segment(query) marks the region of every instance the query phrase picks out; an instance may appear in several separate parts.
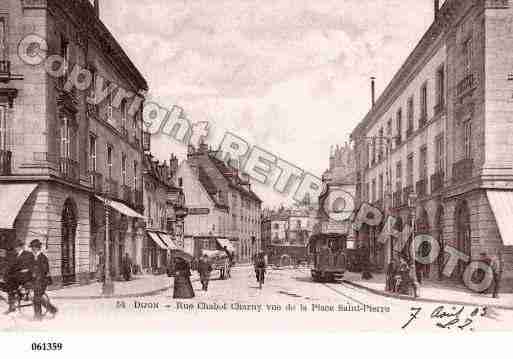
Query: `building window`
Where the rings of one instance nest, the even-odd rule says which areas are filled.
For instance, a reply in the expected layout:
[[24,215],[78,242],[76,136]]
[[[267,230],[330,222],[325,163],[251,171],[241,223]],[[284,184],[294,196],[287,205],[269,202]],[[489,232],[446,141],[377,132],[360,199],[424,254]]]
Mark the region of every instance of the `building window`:
[[399,144],[402,140],[402,111],[400,108],[397,112],[396,117],[397,139],[397,141]]
[[420,150],[419,170],[420,179],[424,181],[427,177],[427,147],[423,146]]
[[402,165],[401,161],[398,161],[396,165],[396,191],[398,191],[398,192],[402,190]]
[[4,17],[0,17],[0,60],[5,60],[8,58],[7,45],[8,43],[6,18]]
[[8,133],[9,131],[7,121],[7,107],[2,105],[0,105],[0,150],[5,150],[3,151],[9,150],[9,137]]
[[379,187],[378,191],[379,195],[379,199],[377,200],[383,201],[384,197],[384,178],[383,174],[380,174],[379,177]]
[[444,135],[443,133],[438,136],[437,137],[435,141],[436,160],[436,164],[437,171],[443,173],[444,171],[444,155],[445,157],[444,150]]
[[76,129],[72,126],[71,121],[68,117],[63,117],[61,121],[60,134],[60,148],[61,158],[66,159],[76,159]]
[[89,161],[89,171],[92,173],[96,172],[97,168],[97,139],[95,135],[91,134],[89,137],[89,152],[90,156]]
[[126,185],[126,165],[127,157],[125,153],[122,153],[121,171],[122,179],[122,185]]
[[376,193],[376,179],[373,179],[372,182],[372,203],[376,202],[377,198]]
[[465,159],[471,159],[471,154],[472,156],[471,149],[472,127],[472,124],[470,119],[464,123],[464,141]]
[[383,159],[383,149],[384,145],[383,140],[384,136],[384,132],[383,128],[380,128],[379,133],[378,143],[379,143],[378,161],[382,161]]
[[121,102],[120,106],[121,116],[121,125],[122,131],[126,130],[127,126],[127,121],[128,113],[127,115],[128,108],[126,99],[123,99]]
[[414,101],[413,97],[411,97],[408,99],[407,106],[407,120],[408,132],[412,133],[414,126]]
[[111,145],[107,145],[107,162],[108,178],[111,179],[112,179],[113,158],[113,149]]
[[407,185],[408,187],[413,186],[414,178],[414,171],[413,167],[414,155],[412,154],[410,154],[407,159]]
[[134,174],[134,190],[137,191],[138,189],[138,162],[136,161],[133,162]]
[[445,105],[445,69],[443,64],[437,71],[436,77],[436,81],[437,103],[437,107],[440,111]]
[[465,75],[467,75],[471,74],[472,70],[472,65],[473,51],[472,46],[473,48],[473,42],[471,37],[470,36],[463,44],[463,60],[464,62],[463,67],[465,71]]
[[420,93],[421,114],[420,123],[420,127],[424,126],[427,120],[428,112],[428,99],[427,86],[427,82],[422,85]]

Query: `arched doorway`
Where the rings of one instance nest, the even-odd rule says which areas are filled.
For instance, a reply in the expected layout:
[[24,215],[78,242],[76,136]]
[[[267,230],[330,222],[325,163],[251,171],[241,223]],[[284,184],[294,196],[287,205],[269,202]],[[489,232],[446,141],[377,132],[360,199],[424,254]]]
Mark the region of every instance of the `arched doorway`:
[[[461,201],[458,205],[455,212],[456,236],[456,243],[458,251],[465,254],[471,259],[471,235],[470,216],[470,212],[466,201]],[[464,272],[466,265],[461,261],[459,261],[457,269],[455,272],[458,277],[461,278]]]
[[61,242],[61,268],[63,285],[68,285],[74,283],[76,279],[75,262],[75,250],[76,238],[77,220],[74,202],[70,199],[65,202],[62,214],[62,222],[61,233],[62,237]]

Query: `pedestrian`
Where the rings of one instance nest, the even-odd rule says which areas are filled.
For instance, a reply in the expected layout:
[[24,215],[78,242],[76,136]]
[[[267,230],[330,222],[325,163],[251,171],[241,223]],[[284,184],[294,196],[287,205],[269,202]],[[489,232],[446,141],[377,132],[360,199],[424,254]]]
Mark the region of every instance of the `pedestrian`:
[[391,259],[391,260],[387,267],[386,278],[386,291],[393,292],[395,291],[395,279],[397,267],[394,259]]
[[189,299],[195,296],[194,292],[190,278],[191,274],[190,265],[185,259],[178,257],[177,256],[175,264],[175,276],[174,283],[173,298],[185,299]]
[[51,278],[49,274],[49,264],[47,256],[42,251],[42,243],[36,239],[31,242],[29,246],[31,249],[35,259],[33,270],[33,284],[34,296],[33,300],[34,312],[34,320],[42,320],[42,307],[45,307],[49,313],[55,316],[58,311],[58,309],[50,302],[46,293],[47,286],[51,284]]
[[257,281],[259,285],[260,290],[265,281],[266,265],[267,265],[266,260],[265,254],[262,252],[256,255],[255,254],[254,263],[255,273]]
[[[486,269],[487,268],[491,268],[493,273],[492,260],[485,251],[480,254],[480,259],[479,261],[483,263]],[[482,283],[484,279],[485,281],[486,272],[482,270],[478,270],[480,271],[476,271],[476,273],[474,276],[473,281],[476,283]],[[480,294],[486,294],[490,288],[491,286],[487,288],[480,292]],[[495,274],[492,275],[495,277]]]
[[3,283],[0,289],[8,293],[8,310],[4,313],[6,315],[15,311],[15,301],[16,291],[22,286],[32,281],[32,273],[34,266],[34,255],[29,251],[25,250],[25,243],[21,241],[16,241],[13,249],[8,257],[7,266],[5,274],[5,283]]
[[128,253],[125,253],[125,255],[122,260],[122,271],[123,277],[125,281],[129,281],[131,280],[132,262]]
[[202,290],[204,291],[208,291],[208,286],[210,278],[210,275],[213,269],[208,257],[205,253],[200,259],[198,265],[198,270],[200,277],[200,281],[202,285]]
[[420,284],[418,280],[418,273],[416,264],[415,260],[412,260],[411,263],[409,270],[409,286],[410,284],[412,291],[413,289],[413,296],[415,300],[419,295],[420,288]]
[[500,289],[500,283],[502,279],[503,270],[504,266],[502,253],[499,249],[496,256],[492,262],[493,282],[493,288],[492,297],[494,298],[498,298],[498,296]]

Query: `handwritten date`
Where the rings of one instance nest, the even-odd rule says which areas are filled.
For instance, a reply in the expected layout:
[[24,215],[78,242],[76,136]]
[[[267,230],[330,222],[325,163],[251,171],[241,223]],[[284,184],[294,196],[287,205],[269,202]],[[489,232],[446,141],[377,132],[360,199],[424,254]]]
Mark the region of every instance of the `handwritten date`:
[[[454,306],[450,308],[446,308],[445,306],[439,306],[433,310],[429,316],[429,319],[431,319],[436,327],[444,329],[448,329],[457,328],[461,330],[473,330],[472,325],[478,317],[483,317],[487,315],[487,307],[475,308],[471,310],[466,310],[465,306]],[[421,313],[423,312],[423,308],[419,307],[412,307],[411,310],[410,317],[406,323],[402,326],[402,330],[408,327],[415,321],[421,318]]]

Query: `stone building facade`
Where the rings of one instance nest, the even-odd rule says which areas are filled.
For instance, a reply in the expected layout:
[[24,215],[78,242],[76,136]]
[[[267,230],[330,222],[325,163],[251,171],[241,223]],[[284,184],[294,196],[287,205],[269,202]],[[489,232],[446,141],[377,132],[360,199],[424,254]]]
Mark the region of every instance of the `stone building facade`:
[[[7,201],[18,205],[0,209],[0,216],[14,215],[13,221],[2,223],[2,247],[9,247],[14,237],[27,243],[36,238],[42,240],[50,260],[51,274],[56,285],[87,282],[99,271],[105,251],[105,199],[123,205],[133,216],[142,211],[142,186],[143,134],[141,109],[131,112],[127,110],[136,97],[139,104],[143,102],[140,92],[148,90],[146,81],[99,18],[99,1],[71,0],[39,1],[17,0],[1,0],[0,5],[0,21],[2,40],[2,58],[0,64],[0,190]],[[113,274],[117,273],[120,253],[141,239],[143,232],[140,221],[112,209],[110,219],[110,254]],[[51,76],[43,64],[27,64],[18,55],[18,43],[27,36],[34,34],[47,43],[47,55],[54,55],[64,60],[63,77]],[[94,95],[94,84],[101,79],[138,95],[121,101],[121,106],[114,106],[115,91],[98,105],[87,100]],[[73,86],[66,86],[67,79],[77,64],[91,74],[93,87],[82,91]]]
[[234,167],[225,163],[217,158],[217,151],[210,150],[206,144],[201,144],[197,149],[190,146],[186,160],[180,165],[177,176],[178,183],[182,185],[186,196],[186,205],[189,210],[189,214],[185,220],[185,236],[196,245],[200,242],[205,242],[204,247],[213,248],[216,240],[229,240],[235,251],[235,257],[238,262],[249,262],[254,254],[261,250],[261,199],[252,191],[249,177],[241,173]]
[[[475,0],[447,0],[439,10],[435,4],[435,20],[373,107],[351,134],[356,146],[357,180],[357,203],[370,202],[399,218],[398,229],[408,223],[415,223],[416,233],[428,233],[437,239],[442,249],[451,246],[475,261],[484,252],[492,257],[503,257],[506,269],[511,270],[513,263],[513,247],[512,226],[504,219],[512,216],[510,203],[513,198],[513,151],[511,115],[513,108],[511,83],[513,63],[513,33],[511,29],[513,18],[513,5],[511,1]],[[371,261],[381,268],[389,261],[391,255],[390,240],[385,248],[376,241],[379,228],[364,227],[358,237],[368,244]],[[441,270],[447,257],[439,256],[435,263],[424,268],[424,275],[434,278],[442,278]],[[463,260],[453,274],[454,279],[459,279],[466,266]]]

